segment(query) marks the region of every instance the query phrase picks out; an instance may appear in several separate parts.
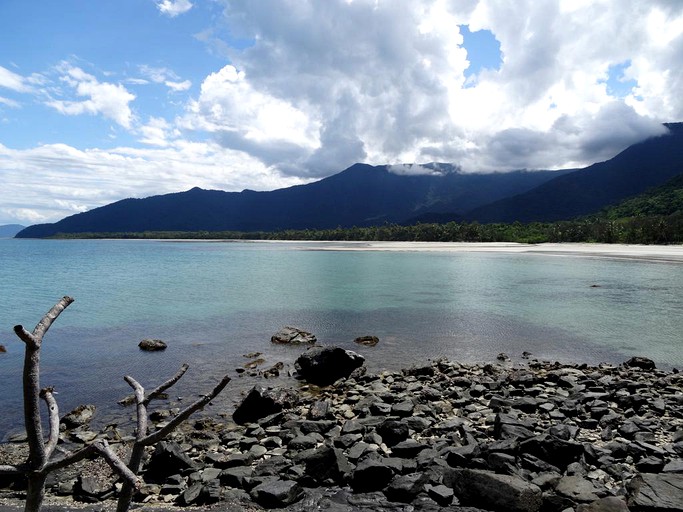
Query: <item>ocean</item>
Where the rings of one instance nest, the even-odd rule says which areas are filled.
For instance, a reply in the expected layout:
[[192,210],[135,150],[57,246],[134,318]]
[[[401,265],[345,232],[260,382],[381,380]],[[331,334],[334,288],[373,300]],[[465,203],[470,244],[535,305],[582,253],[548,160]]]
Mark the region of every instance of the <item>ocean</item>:
[[[235,377],[225,393],[212,404],[212,412],[229,414],[240,393],[255,383],[297,385],[290,377],[267,381],[261,378],[239,377],[235,370],[248,362],[244,354],[262,351],[266,368],[281,360],[288,371],[303,348],[272,345],[269,338],[281,327],[289,324],[315,333],[320,343],[341,345],[365,355],[370,370],[396,369],[440,357],[466,362],[494,361],[501,351],[520,362],[523,350],[540,359],[566,362],[619,363],[636,354],[650,357],[662,368],[683,367],[683,266],[679,263],[575,256],[493,252],[345,251],[349,244],[292,242],[217,242],[102,240],[47,240],[1,239],[0,244],[0,342],[8,351],[0,354],[0,441],[21,429],[21,371],[24,347],[11,328],[20,323],[30,330],[63,294],[76,298],[46,334],[42,351],[41,384],[56,387],[61,413],[83,403],[97,404],[99,423],[122,422],[134,412],[115,403],[130,392],[122,377],[128,373],[150,389],[175,373],[184,361],[191,369],[172,390],[171,403],[181,405],[212,386],[226,373]],[[137,346],[142,338],[160,338],[170,345],[165,352],[144,353]],[[381,342],[373,348],[355,345],[352,339],[364,335],[377,335]]]

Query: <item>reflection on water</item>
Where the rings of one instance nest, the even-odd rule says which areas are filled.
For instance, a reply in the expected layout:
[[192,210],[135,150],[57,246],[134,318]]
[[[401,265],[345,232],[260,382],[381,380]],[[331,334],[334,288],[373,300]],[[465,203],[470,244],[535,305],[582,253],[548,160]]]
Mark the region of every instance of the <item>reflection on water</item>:
[[[188,398],[212,385],[246,361],[241,354],[261,350],[270,365],[280,360],[291,365],[302,348],[271,346],[269,338],[282,325],[292,324],[316,333],[321,343],[336,343],[363,353],[371,368],[395,368],[442,356],[465,361],[493,360],[500,351],[516,357],[526,350],[543,359],[588,362],[620,362],[633,354],[646,355],[665,368],[683,364],[680,334],[683,330],[683,275],[681,265],[525,254],[346,252],[300,250],[290,245],[242,243],[221,244],[138,241],[52,241],[4,240],[0,242],[0,281],[4,285],[0,310],[0,341],[10,352],[0,355],[0,386],[4,415],[0,419],[0,435],[21,422],[20,375],[23,348],[10,329],[16,322],[32,327],[52,304],[65,292],[77,298],[45,337],[42,372],[42,384],[56,386],[62,411],[86,402],[101,406],[97,417],[108,418],[123,414],[115,402],[129,392],[122,375],[131,374],[151,388],[172,374],[186,361],[192,368],[172,393]],[[214,402],[214,409],[228,412],[238,393],[254,383],[236,377],[226,393]],[[166,352],[150,354],[139,351],[136,344],[144,337],[162,338],[170,344]],[[378,347],[354,347],[353,338],[369,334],[381,337]]]

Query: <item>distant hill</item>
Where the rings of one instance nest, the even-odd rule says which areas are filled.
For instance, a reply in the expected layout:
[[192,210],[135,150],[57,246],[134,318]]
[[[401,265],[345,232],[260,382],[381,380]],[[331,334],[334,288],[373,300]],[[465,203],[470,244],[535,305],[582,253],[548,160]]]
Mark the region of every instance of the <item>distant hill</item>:
[[683,172],[683,123],[670,123],[665,125],[669,130],[669,134],[649,139],[631,146],[610,160],[555,178],[527,192],[474,209],[466,214],[466,219],[482,222],[520,222],[540,221],[549,222],[569,219],[596,212],[602,208],[643,192],[652,187],[660,185]]
[[439,214],[446,212],[462,214],[471,209],[512,195],[523,193],[568,171],[517,171],[506,173],[466,174],[449,164],[430,164],[420,167],[421,171],[433,174],[406,175],[393,172],[391,167],[357,164],[342,172],[313,183],[267,192],[244,191],[239,193],[195,188],[185,192],[155,196],[142,199],[127,199],[66,218],[54,224],[33,225],[19,233],[20,237],[46,237],[61,233],[169,231],[271,231],[287,229],[318,229],[400,223],[427,213]]
[[626,200],[616,205],[606,208],[597,215],[614,220],[619,219],[637,217],[660,216],[665,216],[683,212],[683,172],[663,185],[649,190],[646,192],[637,196]]
[[11,238],[24,229],[25,229],[25,226],[17,224],[9,224],[5,225],[0,225],[0,238]]

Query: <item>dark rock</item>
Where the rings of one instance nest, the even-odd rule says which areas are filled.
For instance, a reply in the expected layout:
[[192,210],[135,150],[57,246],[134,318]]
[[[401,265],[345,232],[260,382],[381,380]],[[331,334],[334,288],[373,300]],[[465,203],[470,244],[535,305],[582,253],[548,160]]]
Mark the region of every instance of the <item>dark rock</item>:
[[343,482],[351,472],[352,468],[347,459],[339,449],[335,449],[327,445],[324,445],[318,448],[301,452],[294,457],[294,461],[298,464],[304,464],[307,474],[315,481],[321,483],[329,479],[339,483]]
[[253,387],[247,395],[238,406],[233,414],[233,420],[238,424],[244,424],[253,422],[257,420],[280,412],[293,406],[297,400],[297,395],[293,390],[287,389],[265,389],[259,385]]
[[464,446],[449,448],[446,454],[446,460],[449,466],[454,467],[459,467],[468,466],[473,458],[477,457],[480,453],[480,449],[477,443]]
[[358,464],[351,476],[351,487],[357,492],[369,492],[382,490],[392,479],[394,472],[382,459],[366,458]]
[[413,458],[419,453],[423,450],[427,449],[429,447],[426,445],[418,442],[412,439],[407,439],[400,442],[392,447],[392,453],[399,457]]
[[500,412],[496,415],[494,425],[494,437],[497,439],[522,438],[522,439],[534,436],[533,425],[531,422],[519,419],[517,416]]
[[683,459],[677,459],[669,462],[663,467],[662,471],[666,473],[683,473]]
[[151,457],[145,473],[146,479],[151,482],[158,483],[164,482],[167,477],[181,472],[188,469],[195,469],[195,464],[181,448],[177,443],[173,442],[161,441],[157,445]]
[[138,345],[141,350],[146,351],[162,351],[167,348],[167,344],[161,340],[155,339],[143,339]]
[[206,482],[202,488],[199,498],[199,502],[204,505],[212,504],[218,502],[221,498],[221,487],[219,479],[215,479]]
[[577,512],[629,512],[629,508],[624,500],[615,496],[608,496],[610,497],[605,497],[588,504],[582,504],[577,507]]
[[317,440],[313,436],[307,435],[301,435],[303,436],[298,436],[292,439],[287,445],[289,449],[298,451],[313,448],[317,445]]
[[535,512],[540,509],[542,502],[542,494],[540,488],[516,476],[501,475],[488,471],[472,469],[454,469],[444,475],[444,484],[453,488],[455,494],[463,504],[481,507],[488,510],[506,512]]
[[285,507],[299,500],[303,496],[303,491],[297,482],[289,480],[278,480],[265,482],[253,488],[250,493],[256,503],[266,508],[280,508]]
[[289,326],[285,326],[271,337],[271,342],[279,344],[315,344],[317,340],[315,335],[297,328]]
[[595,501],[600,497],[597,495],[598,489],[595,488],[592,482],[580,476],[564,476],[559,481],[555,490],[556,493],[573,501],[586,503]]
[[644,473],[633,478],[629,484],[630,497],[627,502],[631,510],[655,511],[659,512],[670,511],[680,511],[683,503],[683,475],[667,473],[661,474],[650,474]]
[[186,489],[183,493],[181,497],[182,501],[185,505],[190,505],[198,501],[204,485],[200,482],[195,482]]
[[111,481],[105,480],[89,475],[79,475],[74,490],[74,497],[75,499],[89,503],[93,503],[101,501],[113,495],[113,486]]
[[229,468],[222,471],[219,477],[222,484],[230,487],[244,489],[245,487],[245,480],[253,476],[253,469],[250,467],[232,467],[234,468]]
[[408,438],[409,434],[409,428],[405,423],[395,420],[390,419],[385,421],[377,427],[376,431],[381,436],[384,443],[390,447],[395,445]]
[[451,504],[453,500],[454,494],[452,489],[444,485],[439,485],[433,486],[429,484],[424,486],[429,497],[435,501],[439,506],[445,507]]
[[6,353],[7,351],[6,347],[4,345],[0,344],[0,353]]
[[650,359],[643,357],[635,356],[624,362],[624,366],[630,368],[637,368],[645,370],[654,370],[656,367],[655,363]]
[[392,405],[391,410],[391,414],[401,417],[407,417],[413,415],[414,405],[410,400],[406,400],[399,403]]
[[322,386],[331,384],[339,379],[348,377],[357,368],[361,367],[364,362],[364,357],[351,351],[339,347],[331,346],[317,346],[308,350],[298,357],[295,363],[295,367],[302,378],[311,383]]
[[312,420],[320,420],[325,419],[331,416],[331,405],[332,405],[330,400],[318,400],[312,404],[310,408],[308,413],[308,417]]
[[254,469],[253,476],[257,477],[262,476],[277,476],[282,474],[292,466],[292,461],[284,456],[274,456],[260,462]]
[[424,490],[424,486],[428,482],[428,478],[425,474],[419,473],[414,473],[409,475],[397,476],[391,481],[384,492],[389,500],[394,501],[408,503],[412,502],[418,494]]
[[354,339],[354,342],[361,345],[373,347],[376,346],[379,342],[379,338],[375,336],[362,336]]
[[61,420],[61,423],[68,429],[80,427],[88,424],[94,416],[96,409],[96,405],[81,405],[65,415]]
[[524,453],[528,453],[537,457],[564,470],[570,463],[578,461],[583,453],[584,449],[582,444],[572,441],[567,441],[548,434],[544,434],[523,441],[520,445],[520,450]]

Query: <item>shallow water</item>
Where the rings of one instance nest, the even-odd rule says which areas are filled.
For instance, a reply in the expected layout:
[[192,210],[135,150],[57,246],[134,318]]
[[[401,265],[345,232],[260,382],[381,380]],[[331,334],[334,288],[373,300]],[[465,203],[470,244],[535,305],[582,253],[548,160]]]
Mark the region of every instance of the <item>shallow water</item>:
[[[62,412],[81,403],[97,403],[102,419],[122,414],[115,402],[129,392],[121,377],[130,373],[150,388],[174,373],[183,361],[192,367],[173,392],[188,399],[246,362],[242,353],[262,351],[269,365],[281,360],[291,364],[302,348],[272,346],[269,337],[282,325],[294,325],[316,333],[321,343],[336,343],[363,353],[372,368],[396,368],[443,356],[462,361],[488,361],[502,351],[517,359],[526,350],[543,359],[584,362],[620,362],[632,355],[646,355],[663,367],[683,366],[681,335],[683,331],[683,265],[674,263],[533,254],[462,252],[354,252],[325,250],[336,244],[312,244],[229,242],[0,240],[0,341],[9,351],[0,355],[0,397],[4,413],[0,417],[0,438],[19,424],[22,345],[11,330],[17,322],[30,328],[65,293],[76,299],[48,332],[43,349],[42,384],[56,386]],[[163,338],[170,346],[164,353],[142,353],[136,345],[144,337]],[[214,407],[228,412],[237,392],[252,383],[236,378],[227,393]],[[380,336],[380,344],[375,348],[356,347],[351,340],[366,333]]]

